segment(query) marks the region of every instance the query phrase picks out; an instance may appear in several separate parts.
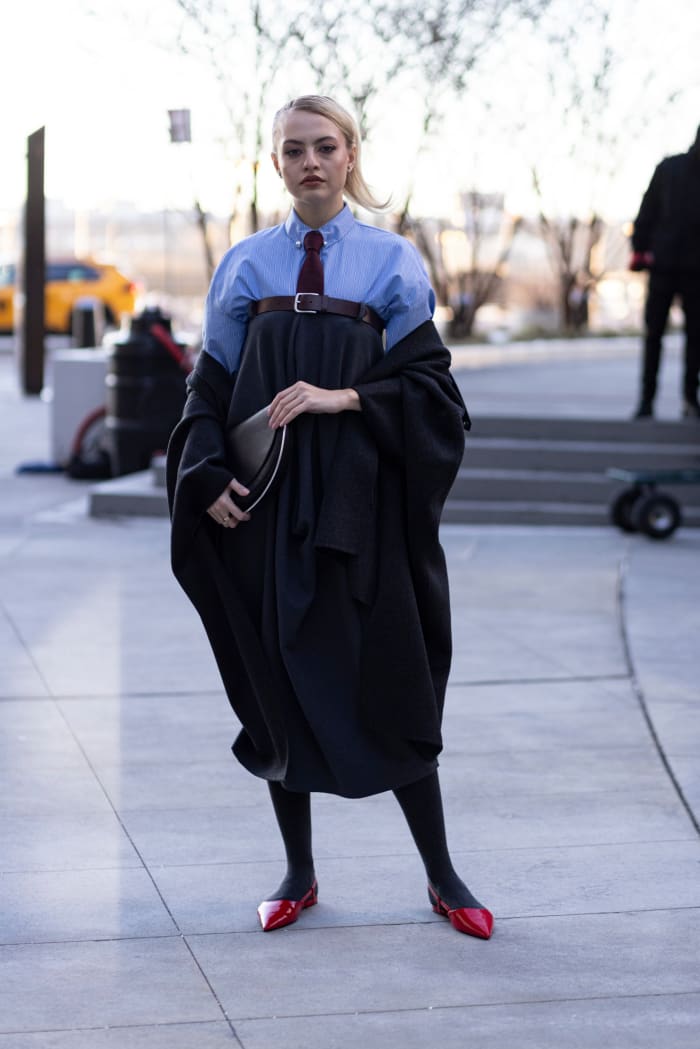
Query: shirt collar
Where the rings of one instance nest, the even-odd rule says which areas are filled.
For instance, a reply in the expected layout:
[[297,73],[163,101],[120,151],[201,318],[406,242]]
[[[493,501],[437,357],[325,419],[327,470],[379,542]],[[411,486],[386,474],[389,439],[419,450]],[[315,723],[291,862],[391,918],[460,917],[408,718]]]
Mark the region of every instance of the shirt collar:
[[[346,202],[341,211],[320,229],[324,239],[324,246],[337,242],[350,232],[355,223],[355,219]],[[293,208],[285,221],[285,230],[287,234],[295,243],[296,247],[303,247],[304,236],[311,228],[303,223]]]

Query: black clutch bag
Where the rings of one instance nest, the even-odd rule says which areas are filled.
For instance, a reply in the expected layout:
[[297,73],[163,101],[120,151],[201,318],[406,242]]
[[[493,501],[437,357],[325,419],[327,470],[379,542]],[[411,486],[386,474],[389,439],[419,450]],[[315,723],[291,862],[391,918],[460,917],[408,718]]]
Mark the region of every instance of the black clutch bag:
[[244,497],[231,493],[232,498],[240,508],[249,511],[255,507],[274,489],[281,479],[287,460],[290,443],[290,434],[286,425],[275,429],[269,427],[268,411],[266,407],[231,428],[226,433],[229,465],[236,479],[249,489],[249,495]]

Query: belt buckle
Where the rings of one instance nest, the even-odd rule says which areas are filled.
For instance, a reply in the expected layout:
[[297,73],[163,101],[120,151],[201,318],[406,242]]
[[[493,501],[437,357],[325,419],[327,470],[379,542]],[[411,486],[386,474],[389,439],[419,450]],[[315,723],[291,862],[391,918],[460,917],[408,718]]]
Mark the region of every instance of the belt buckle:
[[309,298],[313,297],[317,298],[321,298],[320,293],[310,292],[297,292],[294,297],[294,312],[299,313],[317,313],[318,309],[304,309],[300,307],[299,300],[303,298]]

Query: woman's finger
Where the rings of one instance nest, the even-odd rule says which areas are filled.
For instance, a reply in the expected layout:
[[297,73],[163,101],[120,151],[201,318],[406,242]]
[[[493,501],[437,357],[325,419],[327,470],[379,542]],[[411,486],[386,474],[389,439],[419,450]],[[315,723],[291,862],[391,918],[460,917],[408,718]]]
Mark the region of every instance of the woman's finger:
[[216,523],[224,527],[235,527],[241,522],[250,520],[250,514],[239,507],[231,497],[230,493],[233,492],[241,497],[249,494],[249,489],[240,482],[233,479],[227,488],[217,500],[208,508],[207,512]]
[[[220,509],[224,525],[235,527],[236,524],[250,519],[250,514],[241,508],[227,495],[222,498]],[[245,490],[239,495],[248,494],[248,489]]]
[[290,387],[278,393],[271,403],[269,410],[269,423],[272,428],[281,425],[281,420],[287,416],[295,401],[297,394],[295,387]]
[[270,424],[273,428],[288,424],[304,412],[321,413],[332,410],[331,405],[334,391],[312,386],[303,382],[299,382],[277,394],[270,405]]

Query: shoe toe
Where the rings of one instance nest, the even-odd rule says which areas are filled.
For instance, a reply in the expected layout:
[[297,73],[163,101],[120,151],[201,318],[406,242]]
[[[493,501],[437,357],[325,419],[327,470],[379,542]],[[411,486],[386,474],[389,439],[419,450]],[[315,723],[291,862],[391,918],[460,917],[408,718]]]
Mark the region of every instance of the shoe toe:
[[257,910],[263,931],[269,931],[282,927],[295,921],[299,912],[297,904],[293,901],[283,899],[283,900],[262,901]]
[[317,884],[315,880],[308,892],[299,901],[284,899],[262,901],[258,907],[257,911],[263,931],[271,931],[293,923],[297,920],[302,910],[317,904]]
[[494,921],[492,913],[484,908],[459,908],[448,912],[449,921],[457,931],[487,940],[491,937]]

